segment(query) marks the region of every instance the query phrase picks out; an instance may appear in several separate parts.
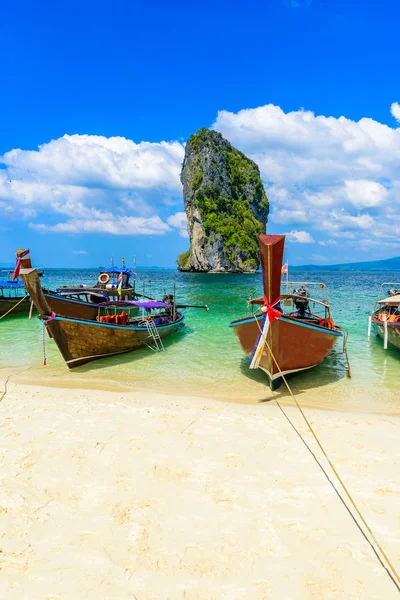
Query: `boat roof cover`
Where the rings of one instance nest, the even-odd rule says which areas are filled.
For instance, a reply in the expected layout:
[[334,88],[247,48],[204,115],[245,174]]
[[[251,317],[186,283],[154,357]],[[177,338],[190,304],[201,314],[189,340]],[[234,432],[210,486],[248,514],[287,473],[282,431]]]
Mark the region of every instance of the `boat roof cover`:
[[126,305],[127,306],[133,306],[150,309],[155,308],[166,308],[172,305],[159,301],[130,301],[122,300],[120,301],[110,301],[101,303],[100,306],[109,306],[113,305],[122,306]]
[[384,299],[378,301],[380,302],[377,303],[381,304],[396,305],[400,305],[400,294],[395,294],[397,295],[390,296]]
[[0,280],[0,287],[2,288],[19,289],[24,288],[24,284],[21,282],[7,282],[9,281],[1,282]]
[[101,273],[117,274],[121,273],[129,275],[133,274],[131,273],[133,272],[129,269],[127,268],[123,268],[111,267],[107,269],[100,269]]

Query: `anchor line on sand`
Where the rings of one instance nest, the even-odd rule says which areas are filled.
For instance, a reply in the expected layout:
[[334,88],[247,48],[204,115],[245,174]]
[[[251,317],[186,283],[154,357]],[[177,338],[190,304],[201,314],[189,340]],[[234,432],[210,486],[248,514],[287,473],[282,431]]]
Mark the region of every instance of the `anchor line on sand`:
[[6,395],[8,390],[8,384],[12,376],[17,375],[25,372],[31,369],[32,368],[31,366],[29,367],[21,370],[11,374],[7,376],[7,377],[4,384],[4,389],[0,396],[0,402],[2,402]]
[[[288,390],[290,395],[303,418],[308,428],[336,477],[354,509],[361,520],[370,537],[366,533],[332,480],[324,467],[314,452],[284,410],[276,398],[274,400],[285,417],[314,459],[346,509],[354,522],[365,539],[370,546],[377,559],[395,586],[398,592],[400,592],[400,577],[381,545],[376,538],[339,474],[328,455],[304,412],[292,391],[269,345],[267,340],[264,341]],[[257,320],[255,319],[259,328],[261,333],[260,325]]]

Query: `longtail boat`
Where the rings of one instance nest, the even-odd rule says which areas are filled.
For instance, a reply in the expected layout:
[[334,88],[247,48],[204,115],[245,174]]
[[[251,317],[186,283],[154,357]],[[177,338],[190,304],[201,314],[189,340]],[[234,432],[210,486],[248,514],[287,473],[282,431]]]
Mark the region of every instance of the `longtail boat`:
[[[135,280],[133,285],[129,284],[132,270],[125,267],[120,268],[114,267],[107,269],[101,269],[99,274],[97,283],[91,287],[83,285],[69,287],[65,286],[59,288],[55,291],[43,289],[43,293],[50,307],[58,316],[88,320],[95,320],[99,313],[99,307],[105,302],[112,300],[133,300],[138,297],[135,292]],[[29,249],[17,250],[17,263],[23,257],[25,268],[32,268]],[[23,303],[20,312],[28,312],[30,304],[28,299],[25,304]],[[131,305],[129,309],[129,315],[138,314],[138,307]],[[23,289],[23,284],[19,284]]]
[[377,335],[383,339],[384,350],[388,348],[388,344],[400,350],[400,283],[396,282],[382,283],[375,306],[369,318],[368,337],[370,337],[371,331],[371,325]]
[[[178,311],[179,305],[175,303],[176,295],[174,286],[174,293],[166,297],[164,301],[108,301],[100,308],[101,312],[97,315],[95,320],[84,320],[61,317],[52,310],[41,287],[37,271],[30,267],[30,261],[26,261],[22,258],[20,262],[21,268],[20,272],[25,286],[51,338],[53,338],[69,368],[73,368],[97,359],[127,352],[146,346],[154,350],[163,350],[163,339],[180,329],[184,324],[184,316]],[[116,307],[120,308],[124,306],[128,307],[132,304],[142,309],[143,315],[132,318],[125,312],[116,313]],[[158,312],[152,313],[153,309]]]
[[250,301],[250,306],[262,308],[259,312],[234,321],[230,323],[238,338],[242,348],[249,358],[251,368],[261,368],[268,376],[271,389],[277,389],[285,378],[320,364],[331,352],[337,340],[343,340],[343,352],[346,356],[348,375],[349,370],[345,345],[347,335],[333,320],[330,307],[327,298],[317,299],[317,292],[326,292],[325,284],[315,282],[283,282],[284,293],[281,293],[281,278],[285,236],[281,235],[259,235],[259,242],[264,296]]

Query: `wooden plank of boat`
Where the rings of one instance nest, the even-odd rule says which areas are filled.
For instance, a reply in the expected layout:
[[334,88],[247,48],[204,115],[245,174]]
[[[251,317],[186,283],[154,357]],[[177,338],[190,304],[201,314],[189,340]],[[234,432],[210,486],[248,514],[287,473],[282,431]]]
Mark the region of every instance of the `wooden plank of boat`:
[[[269,377],[271,389],[276,389],[282,382],[282,375],[288,376],[313,367],[321,363],[332,350],[338,338],[343,338],[343,332],[337,327],[330,329],[321,325],[317,319],[296,318],[286,315],[270,323],[260,361],[259,366]],[[259,235],[259,244],[263,279],[264,295],[270,305],[280,298],[281,272],[285,236],[275,235]],[[250,357],[256,346],[264,323],[265,313],[258,314],[233,321],[230,325],[234,330],[245,353]]]
[[[94,322],[84,321],[56,317],[48,322],[46,326],[58,347],[69,368],[73,368],[97,359],[132,351],[145,346],[150,334],[145,326],[125,326]],[[179,315],[173,322],[163,325],[157,326],[157,331],[162,339],[178,330],[183,325],[183,316]]]
[[[304,322],[283,317],[271,323],[268,338],[268,343],[274,355],[276,363],[273,359],[266,344],[263,352],[259,367],[269,376],[271,389],[277,389],[282,382],[282,372],[285,377],[313,367],[321,363],[331,352],[338,338],[343,336],[341,332],[320,327]],[[265,315],[259,314],[234,321],[229,326],[234,328],[242,348],[248,357],[250,357],[259,336],[263,320]],[[276,361],[280,368],[279,372]]]

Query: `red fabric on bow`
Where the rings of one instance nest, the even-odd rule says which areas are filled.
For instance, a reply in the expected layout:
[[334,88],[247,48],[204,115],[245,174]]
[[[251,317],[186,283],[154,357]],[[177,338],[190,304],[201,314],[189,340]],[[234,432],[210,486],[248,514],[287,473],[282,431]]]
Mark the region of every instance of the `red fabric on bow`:
[[13,273],[13,280],[17,279],[19,275],[21,263],[21,259],[18,257],[17,259],[16,266]]
[[262,312],[267,313],[270,324],[271,323],[275,320],[281,318],[283,313],[279,310],[278,311],[275,307],[280,301],[280,297],[271,304],[269,303],[268,299],[264,293],[264,305],[262,309]]
[[55,319],[56,315],[57,314],[53,311],[51,314],[51,315],[48,319],[43,321],[44,324],[46,324]]

